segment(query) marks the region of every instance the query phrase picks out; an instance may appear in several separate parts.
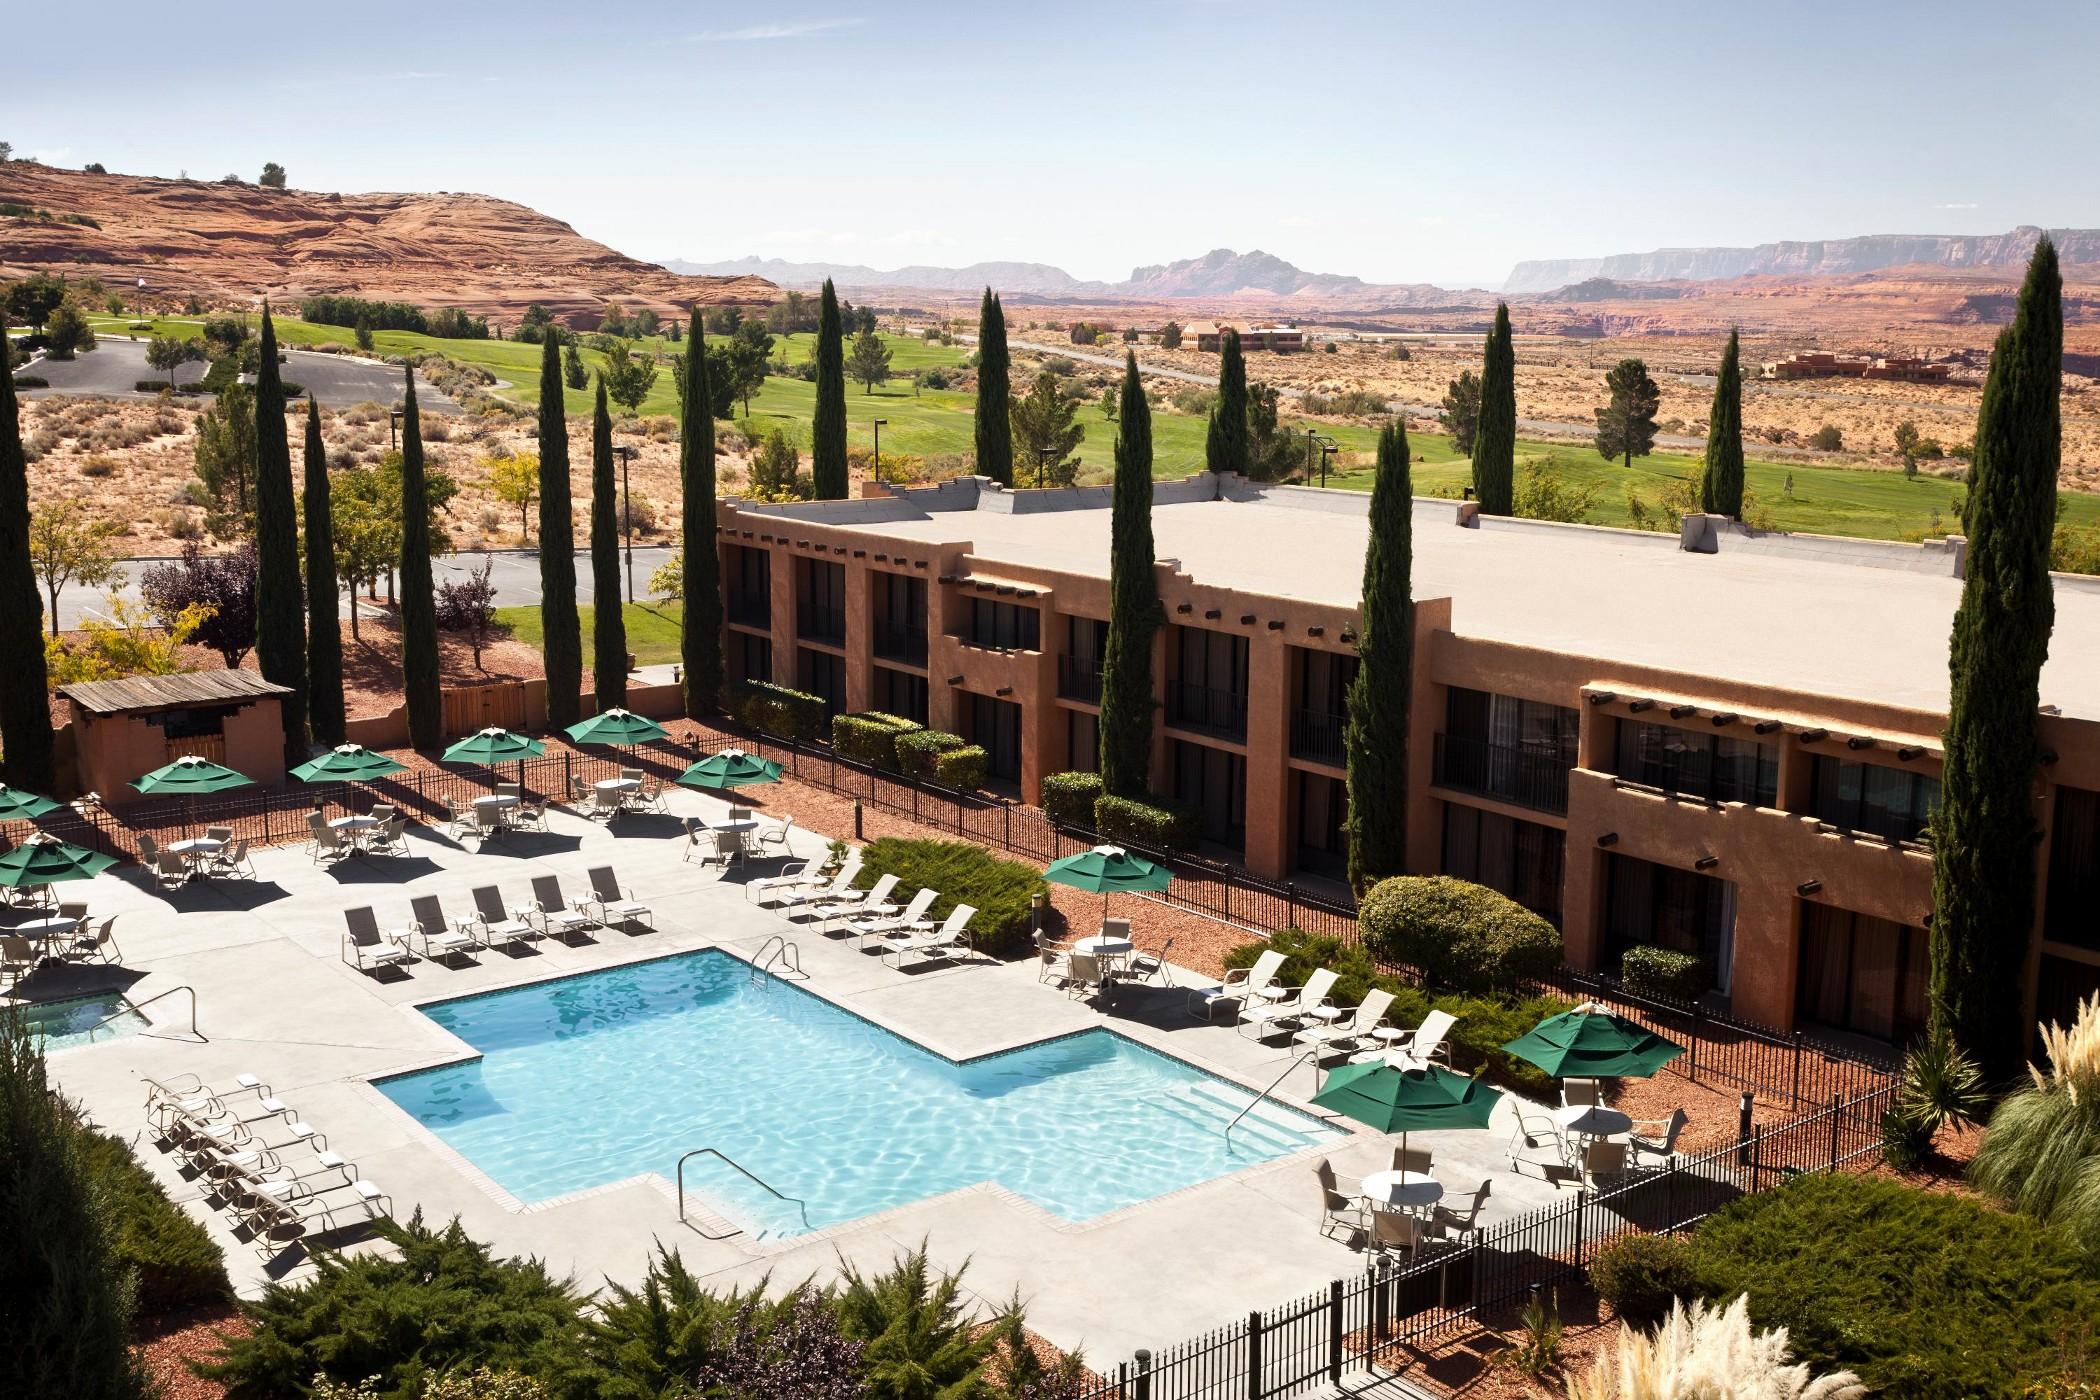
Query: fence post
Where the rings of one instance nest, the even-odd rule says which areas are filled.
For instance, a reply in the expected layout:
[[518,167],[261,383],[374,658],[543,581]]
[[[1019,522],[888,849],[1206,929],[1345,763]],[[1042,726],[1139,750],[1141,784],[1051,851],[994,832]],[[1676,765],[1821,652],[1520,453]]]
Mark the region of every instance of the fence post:
[[1381,1254],[1374,1267],[1372,1281],[1372,1305],[1371,1346],[1367,1348],[1367,1356],[1375,1362],[1376,1344],[1383,1341],[1388,1330],[1389,1308],[1388,1278],[1389,1258]]
[[1007,851],[1012,851],[1011,822],[1011,816],[1012,808],[1011,804],[1002,804],[1003,836],[1003,846]]
[[1746,1161],[1745,1145],[1751,1135],[1753,1123],[1753,1109],[1754,1095],[1748,1090],[1741,1092],[1739,1104],[1738,1135],[1738,1162]]
[[1801,1031],[1797,1030],[1792,1033],[1793,1056],[1791,1096],[1793,1105],[1798,1106],[1801,1100],[1800,1084],[1803,1053],[1803,1039]]
[[1296,895],[1295,882],[1287,880],[1285,887],[1286,909],[1286,927],[1296,926],[1295,909]]
[[1841,1102],[1839,1094],[1833,1093],[1830,1106],[1831,1131],[1830,1135],[1831,1151],[1829,1168],[1833,1173],[1837,1168],[1840,1152]]
[[1150,1400],[1151,1392],[1151,1377],[1152,1353],[1147,1349],[1139,1348],[1134,1355],[1137,1372],[1135,1390],[1135,1400]]
[[1587,1187],[1579,1189],[1575,1204],[1575,1222],[1574,1265],[1578,1272],[1585,1268],[1586,1207],[1589,1193]]
[[1697,1083],[1698,1051],[1701,1035],[1702,1011],[1695,1004],[1692,1010],[1691,1044],[1688,1050],[1688,1077],[1691,1082]]
[[1246,1394],[1249,1400],[1262,1400],[1262,1384],[1261,1380],[1262,1360],[1261,1354],[1262,1324],[1261,1314],[1258,1310],[1249,1312],[1247,1327],[1247,1385]]
[[1339,1384],[1342,1371],[1343,1337],[1343,1301],[1344,1285],[1340,1279],[1331,1281],[1328,1308],[1329,1323],[1328,1332],[1328,1375],[1330,1383]]
[[1677,1173],[1677,1163],[1674,1154],[1666,1168],[1665,1183],[1665,1235],[1674,1235],[1677,1225],[1677,1219],[1674,1203],[1675,1180]]

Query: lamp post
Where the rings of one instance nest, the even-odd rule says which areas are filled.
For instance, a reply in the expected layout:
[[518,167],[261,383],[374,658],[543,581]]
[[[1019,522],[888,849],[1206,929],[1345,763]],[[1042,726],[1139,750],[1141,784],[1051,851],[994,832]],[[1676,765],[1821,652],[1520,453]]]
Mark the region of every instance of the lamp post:
[[622,532],[627,588],[627,602],[635,602],[633,573],[631,496],[629,490],[629,464],[636,450],[631,444],[616,444],[613,449],[621,464],[622,516]]
[[1307,453],[1306,484],[1310,485],[1312,481],[1314,455],[1317,433],[1313,427],[1309,426],[1305,429],[1307,440]]
[[393,408],[390,412],[390,449],[399,451],[398,429],[405,410]]
[[1054,454],[1056,449],[1052,446],[1037,447],[1038,463],[1038,473],[1037,488],[1042,490],[1045,486],[1047,463]]
[[1337,441],[1325,435],[1317,435],[1314,439],[1320,450],[1320,484],[1323,489],[1327,485],[1328,461],[1339,450]]
[[877,418],[872,420],[874,435],[873,464],[873,478],[879,484],[883,479],[881,470],[880,453],[880,429],[886,425],[886,419]]

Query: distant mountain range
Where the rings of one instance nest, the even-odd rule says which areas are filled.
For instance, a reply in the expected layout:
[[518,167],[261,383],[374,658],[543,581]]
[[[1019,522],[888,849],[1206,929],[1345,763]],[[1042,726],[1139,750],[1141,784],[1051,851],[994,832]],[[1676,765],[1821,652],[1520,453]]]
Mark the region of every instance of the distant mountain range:
[[[1595,258],[1532,260],[1517,262],[1501,289],[1507,293],[1545,293],[1600,278],[1621,282],[1696,281],[1719,280],[1754,274],[1792,277],[1861,274],[1894,267],[1923,264],[1952,268],[2012,268],[2025,264],[2043,230],[2022,225],[2006,233],[1991,235],[1872,235],[1842,239],[1774,242],[1748,247],[1673,248]],[[2061,229],[2049,231],[2065,263],[2100,263],[2100,229]]]
[[1433,293],[1439,301],[1447,295],[1431,287],[1373,285],[1353,276],[1309,273],[1267,252],[1217,249],[1196,258],[1135,268],[1129,278],[1119,282],[1076,279],[1056,266],[1029,262],[983,262],[957,268],[917,265],[885,270],[859,265],[793,262],[753,256],[708,264],[672,259],[661,264],[670,271],[692,275],[761,277],[783,287],[813,289],[828,278],[843,290],[892,289],[975,295],[989,284],[1004,296],[1085,301],[1214,298],[1242,295],[1401,300]]

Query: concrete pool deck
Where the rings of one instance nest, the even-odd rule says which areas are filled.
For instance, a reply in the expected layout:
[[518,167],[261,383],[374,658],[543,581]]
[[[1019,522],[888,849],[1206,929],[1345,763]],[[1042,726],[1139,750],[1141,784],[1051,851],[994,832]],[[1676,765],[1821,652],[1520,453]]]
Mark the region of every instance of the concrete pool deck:
[[[841,1260],[872,1268],[924,1240],[941,1267],[969,1266],[965,1285],[991,1310],[1018,1294],[1036,1331],[1109,1367],[1142,1346],[1157,1348],[1363,1269],[1366,1256],[1322,1235],[1311,1161],[1326,1154],[1347,1179],[1387,1166],[1389,1140],[1343,1122],[1348,1138],[1133,1205],[1083,1224],[1064,1222],[999,1186],[979,1184],[800,1237],[712,1240],[678,1222],[671,1169],[523,1207],[373,1088],[372,1079],[460,1059],[474,1052],[415,1008],[419,1004],[714,946],[751,961],[777,933],[797,942],[810,991],[955,1060],[1101,1025],[1257,1091],[1286,1071],[1291,1054],[1186,1016],[1184,993],[1139,988],[1105,1012],[1038,981],[1035,960],[898,969],[748,902],[743,878],[685,862],[675,818],[623,818],[622,835],[555,808],[548,834],[519,834],[480,854],[425,828],[411,831],[412,856],[316,865],[297,847],[256,852],[256,882],[214,881],[163,894],[131,866],[65,888],[98,918],[115,913],[120,964],[41,972],[20,990],[37,999],[120,985],[135,1005],[177,986],[194,987],[202,1042],[187,1039],[185,997],[154,1002],[150,1031],[51,1055],[51,1077],[107,1130],[134,1141],[140,1157],[217,1237],[243,1294],[307,1268],[296,1248],[265,1265],[147,1130],[144,1079],[193,1074],[211,1086],[254,1072],[393,1199],[397,1217],[453,1218],[502,1253],[535,1255],[587,1288],[639,1279],[657,1242],[717,1286],[831,1276]],[[470,967],[418,961],[389,981],[358,972],[339,960],[344,908],[372,904],[383,928],[406,923],[411,895],[437,894],[450,915],[469,912],[471,888],[495,882],[511,904],[527,898],[532,875],[556,874],[570,896],[586,892],[585,868],[608,863],[657,917],[655,933],[601,932],[577,947],[546,939],[527,952],[477,952]],[[1488,1131],[1415,1133],[1454,1202],[1487,1177],[1495,1187],[1483,1220],[1499,1220],[1554,1200],[1555,1188],[1535,1175],[1513,1176],[1504,1155],[1513,1114],[1505,1103]],[[721,815],[717,799],[678,789],[669,798],[675,814]],[[1312,1069],[1296,1067],[1276,1093],[1298,1107],[1313,1090]],[[820,853],[823,838],[796,832],[799,853]]]

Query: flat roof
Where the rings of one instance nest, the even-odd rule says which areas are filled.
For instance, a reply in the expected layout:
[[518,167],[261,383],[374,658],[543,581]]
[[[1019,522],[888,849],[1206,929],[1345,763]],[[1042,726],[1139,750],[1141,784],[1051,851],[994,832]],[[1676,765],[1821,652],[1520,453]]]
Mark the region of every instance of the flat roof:
[[[1804,536],[1721,541],[1719,553],[1687,553],[1674,535],[1498,519],[1478,528],[1457,525],[1454,501],[1417,498],[1412,520],[1415,597],[1450,597],[1455,634],[1798,692],[1944,712],[1948,701],[1947,643],[1962,584],[1949,573],[1935,574],[1920,547]],[[1252,499],[1171,500],[1154,504],[1155,552],[1203,584],[1348,607],[1358,604],[1368,526],[1364,494],[1286,488],[1258,491]],[[1106,578],[1110,511],[1090,501],[1084,508],[1007,512],[988,509],[913,509],[905,502],[884,503],[897,518],[833,519],[821,506],[790,508],[793,516],[883,538],[970,544],[979,560]],[[2100,590],[2059,579],[2050,659],[2041,678],[2041,702],[2074,717],[2100,720]]]
[[287,687],[263,679],[259,674],[235,668],[73,683],[58,688],[57,693],[95,714],[117,714],[251,702],[260,698],[292,693]]

